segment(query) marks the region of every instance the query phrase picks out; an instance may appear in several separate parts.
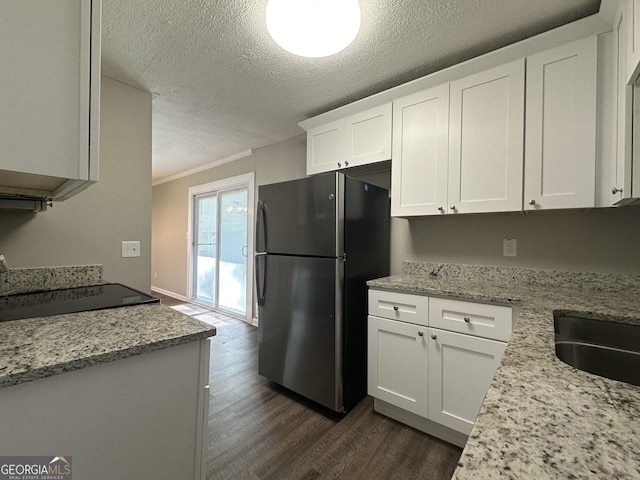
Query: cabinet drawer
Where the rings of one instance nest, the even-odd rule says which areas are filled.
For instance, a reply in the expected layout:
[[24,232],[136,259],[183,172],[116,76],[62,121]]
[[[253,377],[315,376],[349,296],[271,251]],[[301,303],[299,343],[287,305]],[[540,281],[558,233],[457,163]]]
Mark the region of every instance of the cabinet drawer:
[[512,332],[513,316],[511,307],[474,303],[456,300],[437,298],[430,298],[429,307],[429,326],[437,328],[497,340],[508,341]]
[[369,290],[368,301],[368,313],[375,316],[417,324],[421,325],[428,326],[428,310],[429,298],[423,296],[384,291],[376,290]]

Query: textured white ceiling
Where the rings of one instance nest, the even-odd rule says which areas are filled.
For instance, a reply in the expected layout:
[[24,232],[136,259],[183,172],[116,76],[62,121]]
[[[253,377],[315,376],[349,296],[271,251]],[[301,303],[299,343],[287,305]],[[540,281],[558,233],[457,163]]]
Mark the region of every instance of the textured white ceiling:
[[280,49],[269,37],[264,20],[266,0],[103,0],[103,75],[153,92],[153,179],[157,180],[253,148],[261,147],[304,132],[296,125],[302,120],[476,56],[597,12],[601,0],[360,0],[362,15],[361,31],[352,45],[335,56],[317,59],[296,57]]

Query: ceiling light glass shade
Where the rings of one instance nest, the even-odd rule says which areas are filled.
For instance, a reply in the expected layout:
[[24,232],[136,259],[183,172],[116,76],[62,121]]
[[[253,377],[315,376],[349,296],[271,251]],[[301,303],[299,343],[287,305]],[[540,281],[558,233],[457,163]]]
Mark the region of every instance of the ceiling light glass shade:
[[266,22],[269,33],[278,45],[290,52],[297,55],[307,57],[324,57],[332,55],[346,48],[355,38],[360,28],[361,16],[358,0],[269,0],[266,9]]

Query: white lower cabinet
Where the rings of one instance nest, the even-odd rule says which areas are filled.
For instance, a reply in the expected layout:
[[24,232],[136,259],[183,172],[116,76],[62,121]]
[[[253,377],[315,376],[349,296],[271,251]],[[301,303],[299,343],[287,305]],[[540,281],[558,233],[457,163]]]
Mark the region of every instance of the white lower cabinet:
[[[505,306],[481,304],[457,300],[429,297],[377,290],[369,290],[368,343],[368,394],[374,397],[374,407],[377,411],[425,432],[461,446],[465,443],[507,344],[515,319],[514,309]],[[419,307],[417,316],[396,318],[398,310],[375,308],[386,303],[401,305],[428,305],[428,309]]]
[[474,422],[506,346],[505,343],[437,329],[429,328],[428,374],[429,378],[428,397],[428,417],[432,420],[467,435],[471,432]]
[[426,336],[427,328],[413,324],[369,316],[368,385],[368,394],[397,406],[415,414],[426,417],[428,413],[427,403],[428,397],[428,387],[427,383],[428,373],[428,356]]

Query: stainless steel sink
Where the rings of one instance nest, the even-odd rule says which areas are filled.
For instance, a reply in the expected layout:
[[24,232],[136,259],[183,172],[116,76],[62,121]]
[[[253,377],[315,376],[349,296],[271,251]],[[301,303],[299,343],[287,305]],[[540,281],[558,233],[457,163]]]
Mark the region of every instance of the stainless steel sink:
[[554,315],[555,339],[555,348],[557,357],[564,362],[581,370],[611,379],[617,380],[640,386],[640,325],[622,323],[584,318],[572,315]]

